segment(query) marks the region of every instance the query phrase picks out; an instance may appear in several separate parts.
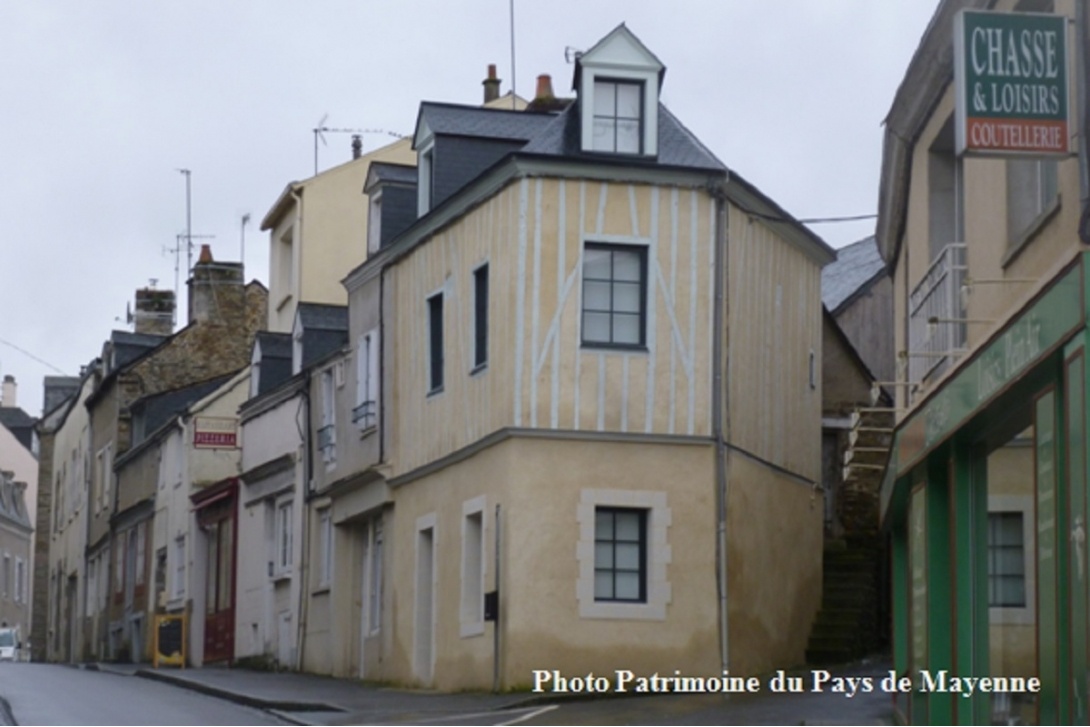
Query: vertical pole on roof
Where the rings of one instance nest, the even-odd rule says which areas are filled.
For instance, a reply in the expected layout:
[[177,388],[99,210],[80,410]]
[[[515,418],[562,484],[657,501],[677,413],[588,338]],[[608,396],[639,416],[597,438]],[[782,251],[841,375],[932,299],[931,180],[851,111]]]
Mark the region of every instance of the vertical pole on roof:
[[515,49],[515,30],[514,7],[514,0],[509,0],[510,31],[511,51],[511,67],[512,65],[511,80],[512,110],[516,110],[516,69],[515,60],[516,56]]

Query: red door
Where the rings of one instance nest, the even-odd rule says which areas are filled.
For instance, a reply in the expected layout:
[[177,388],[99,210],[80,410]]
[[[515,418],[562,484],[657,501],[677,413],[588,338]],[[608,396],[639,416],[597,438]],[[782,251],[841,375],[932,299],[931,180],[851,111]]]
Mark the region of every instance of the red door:
[[233,659],[235,614],[234,601],[234,557],[235,553],[234,532],[234,498],[227,498],[201,510],[199,520],[207,541],[205,615],[204,662],[227,661]]

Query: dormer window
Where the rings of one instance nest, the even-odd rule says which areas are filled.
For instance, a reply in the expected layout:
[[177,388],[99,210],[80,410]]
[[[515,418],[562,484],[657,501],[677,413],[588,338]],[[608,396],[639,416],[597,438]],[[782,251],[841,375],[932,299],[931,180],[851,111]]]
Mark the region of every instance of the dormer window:
[[596,79],[594,85],[594,105],[592,150],[604,152],[638,154],[642,151],[642,128],[643,86],[642,82],[602,79]]
[[574,84],[578,94],[581,120],[581,151],[594,153],[657,157],[659,93],[665,68],[659,59],[622,24],[577,59]]
[[418,154],[418,216],[422,217],[432,208],[434,172],[434,146],[431,146]]

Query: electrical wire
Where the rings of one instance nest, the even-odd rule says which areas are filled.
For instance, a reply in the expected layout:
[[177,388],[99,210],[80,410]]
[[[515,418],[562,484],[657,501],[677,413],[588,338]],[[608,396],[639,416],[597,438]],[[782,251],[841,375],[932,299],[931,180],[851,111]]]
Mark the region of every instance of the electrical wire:
[[46,366],[61,375],[67,376],[66,372],[41,358],[18,346],[4,339],[0,338],[0,343],[9,347],[21,353],[39,363]]

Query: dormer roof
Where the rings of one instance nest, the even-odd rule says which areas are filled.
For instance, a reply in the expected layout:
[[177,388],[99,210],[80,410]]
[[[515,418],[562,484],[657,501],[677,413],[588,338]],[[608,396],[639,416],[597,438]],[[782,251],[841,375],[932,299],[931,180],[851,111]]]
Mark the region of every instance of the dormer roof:
[[623,22],[597,42],[592,48],[582,53],[576,58],[573,81],[573,89],[580,90],[582,66],[593,65],[605,68],[637,68],[657,73],[660,88],[666,70],[665,66],[660,59],[629,30]]

